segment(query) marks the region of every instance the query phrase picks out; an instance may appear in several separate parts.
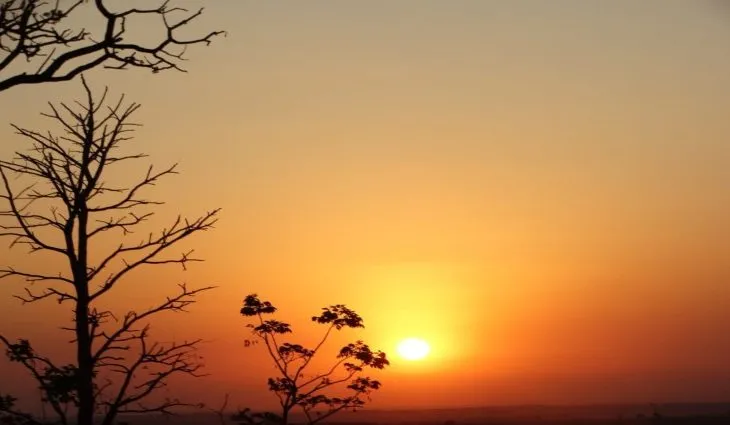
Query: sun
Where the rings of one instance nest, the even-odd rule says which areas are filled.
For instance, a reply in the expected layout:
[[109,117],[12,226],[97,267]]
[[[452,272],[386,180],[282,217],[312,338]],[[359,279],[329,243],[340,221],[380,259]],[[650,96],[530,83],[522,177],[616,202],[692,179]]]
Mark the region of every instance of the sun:
[[430,351],[430,346],[426,341],[416,338],[408,338],[403,340],[398,344],[397,349],[398,354],[403,358],[411,361],[420,360],[426,357]]

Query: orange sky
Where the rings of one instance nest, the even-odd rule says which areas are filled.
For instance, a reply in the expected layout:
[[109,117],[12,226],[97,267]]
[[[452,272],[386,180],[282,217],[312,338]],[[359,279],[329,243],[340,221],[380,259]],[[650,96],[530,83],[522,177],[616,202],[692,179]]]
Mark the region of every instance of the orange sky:
[[[215,403],[229,391],[236,406],[274,400],[264,391],[267,372],[259,352],[242,347],[246,331],[238,310],[243,296],[254,291],[280,305],[283,317],[301,326],[304,337],[311,336],[306,319],[324,305],[344,302],[364,316],[367,329],[351,335],[394,354],[398,339],[417,335],[432,343],[432,357],[414,365],[398,361],[381,377],[385,386],[373,407],[440,406],[511,403],[571,403],[625,401],[726,400],[730,391],[730,139],[730,9],[712,1],[403,1],[395,2],[209,2],[200,28],[225,28],[231,33],[208,48],[190,51],[189,74],[93,71],[90,81],[143,104],[136,144],[159,165],[180,161],[182,173],[157,186],[154,196],[167,201],[156,224],[162,226],[177,213],[195,215],[218,206],[224,209],[216,230],[198,236],[191,244],[207,261],[183,273],[170,269],[139,272],[120,293],[117,308],[145,304],[169,292],[176,282],[220,285],[187,315],[162,319],[156,329],[165,339],[201,336],[211,341],[204,350],[210,376],[194,387],[181,384],[180,391]],[[23,147],[7,123],[44,130],[47,123],[38,116],[48,100],[70,100],[80,95],[80,83],[11,89],[0,96],[2,158]],[[0,284],[0,331],[9,336],[31,336],[50,352],[66,350],[54,319],[70,317],[54,303],[23,308],[9,296],[22,286],[7,281]],[[20,250],[1,252],[3,265],[33,262]],[[0,373],[16,376],[2,361]]]

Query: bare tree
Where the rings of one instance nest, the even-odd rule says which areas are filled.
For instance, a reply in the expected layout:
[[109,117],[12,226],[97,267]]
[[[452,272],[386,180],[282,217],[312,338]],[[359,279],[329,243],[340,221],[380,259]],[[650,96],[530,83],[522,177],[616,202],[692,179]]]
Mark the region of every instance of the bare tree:
[[[151,233],[139,239],[129,240],[154,214],[150,209],[162,203],[144,198],[142,192],[166,176],[177,173],[175,165],[157,171],[152,167],[133,185],[116,187],[105,180],[109,170],[120,164],[144,158],[144,154],[126,154],[119,150],[137,125],[128,121],[140,104],[125,104],[123,95],[118,102],[106,103],[107,90],[97,102],[83,77],[86,100],[73,106],[51,104],[48,117],[60,125],[63,134],[44,133],[13,126],[21,136],[32,141],[32,150],[21,152],[11,161],[0,160],[0,174],[5,194],[0,196],[7,208],[0,211],[0,235],[13,239],[10,246],[26,246],[31,254],[44,253],[60,256],[69,266],[58,272],[12,268],[0,269],[0,278],[21,278],[29,283],[20,299],[26,304],[54,298],[59,304],[71,304],[75,323],[65,329],[72,333],[76,352],[76,364],[60,365],[35,351],[28,340],[13,342],[0,335],[10,360],[21,363],[37,382],[43,394],[43,402],[51,406],[61,424],[68,424],[73,413],[78,425],[111,424],[119,413],[160,412],[169,413],[171,408],[188,404],[174,398],[153,402],[149,396],[162,389],[173,375],[199,376],[200,363],[195,351],[201,340],[162,344],[151,340],[150,320],[160,313],[185,311],[207,287],[192,289],[181,283],[176,294],[149,308],[116,315],[100,306],[100,301],[112,298],[113,292],[131,273],[148,266],[175,265],[183,266],[201,260],[192,256],[192,251],[173,256],[169,251],[193,234],[210,229],[217,220],[217,208],[191,221],[180,217],[158,233]],[[0,414],[28,423],[39,423],[30,415],[16,410],[13,397],[0,396]],[[104,251],[103,244],[119,239],[115,248]],[[27,186],[15,187],[22,181],[31,181]]]
[[[183,70],[181,66],[187,46],[198,44],[210,44],[213,38],[225,32],[213,31],[199,37],[185,38],[179,37],[179,32],[202,14],[203,8],[191,13],[184,8],[169,6],[169,0],[150,8],[118,8],[129,0],[116,2],[117,9],[108,5],[109,0],[1,0],[0,5],[0,91],[20,85],[70,80],[84,71],[100,66],[116,69],[135,68],[147,68],[154,72],[170,69]],[[137,34],[128,34],[127,25],[131,20],[157,17],[160,31],[165,33],[161,39],[145,43],[134,41]],[[104,28],[101,33],[96,34],[72,21],[78,10],[93,7],[99,26]]]
[[270,301],[261,301],[256,294],[245,297],[241,315],[255,319],[257,324],[249,324],[255,339],[247,343],[263,342],[279,376],[268,379],[268,388],[277,396],[281,409],[281,415],[270,412],[253,412],[246,408],[233,417],[242,423],[249,424],[274,423],[284,425],[290,424],[290,413],[298,407],[311,425],[321,421],[345,409],[356,410],[364,406],[371,393],[381,388],[381,382],[363,375],[365,369],[383,369],[389,364],[385,352],[374,351],[361,340],[346,345],[340,349],[333,364],[323,372],[310,373],[311,360],[322,350],[333,330],[337,331],[347,328],[364,328],[363,320],[356,312],[340,304],[323,308],[320,314],[311,318],[315,322],[326,326],[325,332],[314,348],[310,349],[298,344],[277,341],[281,336],[292,332],[290,324],[273,319],[265,320],[264,315],[274,314],[277,310]]

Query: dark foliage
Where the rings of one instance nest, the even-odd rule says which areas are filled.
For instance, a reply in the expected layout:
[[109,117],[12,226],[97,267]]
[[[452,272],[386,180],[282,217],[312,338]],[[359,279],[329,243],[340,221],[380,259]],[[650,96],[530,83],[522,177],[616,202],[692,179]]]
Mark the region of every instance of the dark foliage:
[[272,314],[278,310],[270,302],[261,300],[254,293],[244,299],[241,314],[246,317],[253,317],[257,320],[256,324],[248,324],[256,339],[247,341],[247,345],[263,342],[279,374],[268,379],[269,390],[277,396],[281,409],[280,415],[270,412],[253,412],[246,408],[233,417],[242,424],[288,424],[292,410],[297,408],[303,412],[310,425],[325,419],[344,409],[356,410],[364,406],[372,393],[381,387],[381,382],[362,374],[367,369],[382,369],[389,365],[386,354],[381,351],[374,351],[362,341],[347,344],[337,352],[332,366],[324,372],[307,373],[312,360],[320,351],[333,330],[339,331],[345,328],[363,328],[363,320],[356,312],[343,305],[334,305],[323,308],[320,315],[312,317],[313,322],[327,326],[324,335],[316,346],[310,349],[299,344],[277,341],[279,336],[293,332],[289,323],[271,319],[265,320],[263,315]]

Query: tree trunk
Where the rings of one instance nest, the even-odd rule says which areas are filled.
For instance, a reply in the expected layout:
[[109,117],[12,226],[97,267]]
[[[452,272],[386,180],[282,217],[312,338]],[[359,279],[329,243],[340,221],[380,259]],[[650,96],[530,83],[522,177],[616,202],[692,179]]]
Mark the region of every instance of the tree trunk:
[[89,321],[88,308],[89,304],[88,295],[88,288],[84,288],[77,292],[79,298],[77,303],[75,315],[76,324],[77,348],[77,360],[78,368],[77,383],[78,399],[79,401],[77,425],[93,425],[94,419],[93,367],[93,363],[91,353],[91,339],[89,333]]
[[283,409],[281,421],[281,425],[288,425],[289,420],[288,419],[289,410],[285,408],[286,409]]
[[89,285],[87,273],[87,248],[88,242],[87,231],[88,213],[84,201],[79,208],[77,237],[77,255],[74,267],[74,279],[78,299],[76,305],[75,319],[76,323],[75,331],[77,339],[77,361],[78,367],[77,386],[79,403],[77,425],[93,425],[95,409],[94,390],[94,362],[92,358],[92,335],[90,335],[89,310],[90,305]]

